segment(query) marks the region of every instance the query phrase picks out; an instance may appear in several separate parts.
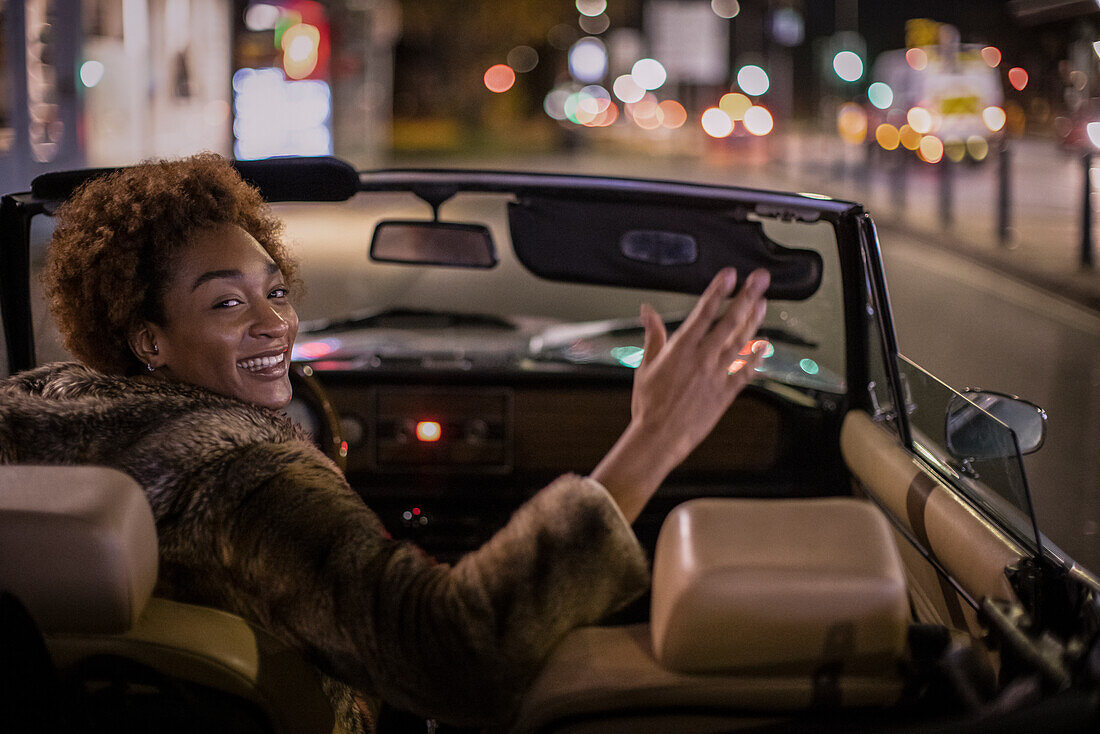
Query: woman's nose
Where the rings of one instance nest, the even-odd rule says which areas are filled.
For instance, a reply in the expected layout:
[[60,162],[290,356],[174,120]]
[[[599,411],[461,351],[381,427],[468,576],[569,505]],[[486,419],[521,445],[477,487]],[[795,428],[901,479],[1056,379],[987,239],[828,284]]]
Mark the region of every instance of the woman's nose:
[[265,302],[259,307],[252,329],[254,335],[281,338],[286,335],[289,329],[288,319],[269,303]]

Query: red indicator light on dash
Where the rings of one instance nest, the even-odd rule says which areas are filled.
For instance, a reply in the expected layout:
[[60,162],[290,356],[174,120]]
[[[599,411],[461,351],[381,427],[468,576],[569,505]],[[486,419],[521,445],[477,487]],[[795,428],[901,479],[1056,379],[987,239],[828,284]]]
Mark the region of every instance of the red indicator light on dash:
[[419,421],[416,425],[415,430],[415,434],[418,440],[424,442],[435,442],[440,440],[442,434],[441,423],[434,421]]

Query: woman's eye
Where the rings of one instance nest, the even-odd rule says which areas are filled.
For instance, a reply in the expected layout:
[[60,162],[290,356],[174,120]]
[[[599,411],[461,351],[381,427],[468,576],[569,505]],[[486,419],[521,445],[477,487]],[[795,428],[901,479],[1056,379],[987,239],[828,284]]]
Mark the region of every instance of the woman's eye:
[[215,308],[228,308],[239,305],[241,303],[240,299],[231,298],[222,301],[216,304]]
[[269,295],[270,298],[286,298],[289,294],[289,288],[281,286],[272,290]]

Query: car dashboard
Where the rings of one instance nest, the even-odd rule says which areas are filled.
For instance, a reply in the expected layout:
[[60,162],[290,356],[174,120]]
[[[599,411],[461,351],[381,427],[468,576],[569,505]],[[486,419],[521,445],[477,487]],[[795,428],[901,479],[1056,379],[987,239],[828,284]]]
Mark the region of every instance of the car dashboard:
[[[420,365],[376,359],[355,366],[335,359],[299,363],[298,370],[316,388],[299,391],[288,411],[305,426],[320,426],[325,420],[320,401],[306,396],[324,395],[336,418],[349,482],[395,537],[410,539],[440,560],[452,561],[485,542],[532,493],[563,473],[589,473],[630,422],[631,370],[594,365],[566,367],[521,360],[515,363],[480,365],[475,359],[430,361],[426,356]],[[754,384],[742,394],[705,442],[669,477],[634,527],[645,547],[652,551],[661,522],[673,506],[698,496],[780,497],[841,494],[847,490],[835,448],[843,409],[834,395],[822,400],[824,408]]]

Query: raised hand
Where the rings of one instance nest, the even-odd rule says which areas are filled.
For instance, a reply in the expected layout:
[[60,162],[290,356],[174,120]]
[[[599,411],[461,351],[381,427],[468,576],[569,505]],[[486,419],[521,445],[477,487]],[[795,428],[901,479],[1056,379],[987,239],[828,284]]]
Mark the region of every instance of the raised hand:
[[660,316],[649,306],[642,306],[641,317],[645,330],[645,356],[634,377],[631,424],[590,476],[606,486],[629,520],[634,520],[665,477],[708,435],[738,394],[752,378],[760,359],[756,353],[742,358],[738,354],[754,335],[764,317],[767,302],[762,297],[769,284],[768,271],[756,270],[747,279],[740,293],[726,305],[726,300],[737,284],[737,272],[733,268],[719,271],[679,329],[669,339]]

